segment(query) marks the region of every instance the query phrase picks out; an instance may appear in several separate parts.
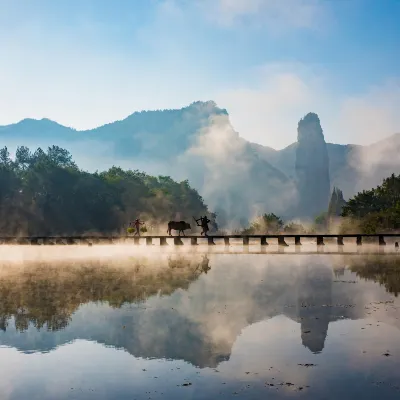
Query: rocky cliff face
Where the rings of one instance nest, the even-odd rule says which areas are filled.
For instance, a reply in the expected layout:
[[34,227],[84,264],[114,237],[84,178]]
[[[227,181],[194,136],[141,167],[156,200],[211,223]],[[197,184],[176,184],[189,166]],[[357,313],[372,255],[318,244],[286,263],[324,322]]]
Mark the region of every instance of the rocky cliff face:
[[327,210],[330,194],[330,186],[329,163],[327,148],[320,122],[318,115],[309,112],[298,124],[298,143],[296,151],[296,160],[295,167],[297,182],[297,188],[299,196],[298,209],[297,216],[309,217],[313,217]]

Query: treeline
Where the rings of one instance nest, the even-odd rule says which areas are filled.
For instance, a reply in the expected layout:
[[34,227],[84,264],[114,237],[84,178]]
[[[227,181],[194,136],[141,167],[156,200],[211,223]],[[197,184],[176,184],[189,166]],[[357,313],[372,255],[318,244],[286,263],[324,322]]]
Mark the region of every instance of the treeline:
[[91,173],[81,170],[76,164],[68,151],[57,146],[53,146],[44,151],[40,148],[32,153],[25,145],[17,148],[15,158],[11,159],[7,146],[0,150],[0,235],[60,235],[92,233],[106,234],[126,232],[127,223],[136,218],[142,218],[148,228],[161,226],[166,229],[164,223],[171,219],[191,220],[192,216],[207,215],[213,221],[215,229],[215,214],[210,213],[202,198],[197,191],[190,187],[188,181],[176,182],[168,176],[153,177],[141,172],[112,167],[108,171]]
[[334,187],[327,211],[316,217],[314,223],[310,224],[306,224],[291,222],[285,224],[281,218],[272,213],[263,215],[252,222],[250,226],[242,231],[243,234],[307,233],[327,233],[331,232],[348,233],[363,233],[367,234],[395,232],[400,231],[400,175],[393,174],[384,180],[382,184],[370,190],[364,190],[353,197],[346,202],[340,189]]
[[382,184],[370,190],[365,190],[359,193],[347,202],[343,209],[341,216],[346,219],[342,227],[342,231],[349,231],[355,228],[364,233],[389,232],[400,230],[400,175],[393,174],[384,180]]

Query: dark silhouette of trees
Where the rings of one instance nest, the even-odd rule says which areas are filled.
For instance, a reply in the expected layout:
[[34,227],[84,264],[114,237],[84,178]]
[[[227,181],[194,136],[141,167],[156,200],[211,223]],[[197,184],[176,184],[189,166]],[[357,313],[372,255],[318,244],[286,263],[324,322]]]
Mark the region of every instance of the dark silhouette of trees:
[[328,209],[328,217],[332,218],[333,217],[339,217],[342,213],[343,208],[346,204],[346,203],[343,196],[343,192],[338,188],[334,187],[333,190],[329,204]]
[[121,233],[132,219],[139,217],[156,225],[175,218],[177,214],[183,219],[191,219],[193,215],[208,215],[210,219],[215,220],[215,214],[209,213],[207,207],[198,192],[189,186],[188,181],[177,182],[166,176],[153,177],[142,172],[129,170],[125,171],[115,166],[104,172],[89,173],[79,169],[68,151],[57,146],[51,146],[45,151],[39,148],[32,153],[27,147],[21,146],[17,150],[13,161],[6,146],[0,152],[0,235],[58,235],[93,233]]
[[370,190],[363,191],[359,193],[347,202],[347,204],[343,207],[342,216],[347,217],[364,233],[371,233],[400,230],[400,175],[391,174],[391,176],[383,180],[383,184]]

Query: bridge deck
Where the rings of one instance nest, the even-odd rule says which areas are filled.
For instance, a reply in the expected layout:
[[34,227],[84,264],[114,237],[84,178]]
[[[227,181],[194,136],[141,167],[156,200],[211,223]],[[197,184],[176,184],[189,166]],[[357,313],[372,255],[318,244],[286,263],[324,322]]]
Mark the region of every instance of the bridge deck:
[[267,234],[263,235],[211,235],[207,236],[195,235],[180,236],[176,235],[171,236],[165,235],[143,235],[139,236],[127,235],[106,235],[102,236],[98,235],[78,235],[80,236],[70,235],[46,236],[45,235],[39,236],[4,236],[0,237],[0,240],[24,240],[47,239],[53,240],[60,239],[86,240],[91,239],[131,239],[138,238],[145,239],[143,238],[159,239],[163,238],[168,239],[172,239],[176,237],[186,238],[205,239],[211,238],[216,239],[241,239],[245,238],[254,239],[259,239],[264,238],[268,239],[289,238],[315,238],[319,237],[328,238],[355,238],[359,237],[363,238],[372,237],[378,238],[379,237],[400,237],[400,233],[389,233],[367,234],[319,234],[279,234],[271,235]]

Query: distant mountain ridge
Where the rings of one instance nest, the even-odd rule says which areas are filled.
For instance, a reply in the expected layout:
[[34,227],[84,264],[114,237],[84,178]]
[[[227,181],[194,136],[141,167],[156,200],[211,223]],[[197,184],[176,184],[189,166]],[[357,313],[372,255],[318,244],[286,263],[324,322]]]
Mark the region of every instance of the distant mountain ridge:
[[[218,107],[214,101],[195,102],[181,109],[136,112],[123,119],[93,129],[80,131],[59,124],[48,119],[25,119],[17,123],[0,127],[1,146],[7,146],[12,150],[18,145],[25,145],[32,148],[45,147],[55,144],[70,150],[79,165],[86,169],[103,170],[115,165],[125,168],[140,169],[152,174],[170,175],[175,179],[188,179],[204,198],[210,208],[216,210],[222,220],[230,221],[235,225],[244,225],[248,219],[265,212],[274,212],[286,218],[294,217],[298,199],[295,170],[297,142],[283,149],[279,150],[246,141],[232,127],[227,110]],[[376,186],[383,178],[400,169],[400,133],[369,146],[327,144],[329,163],[330,185],[340,187],[346,199],[360,190]],[[310,159],[310,171],[314,167]]]

